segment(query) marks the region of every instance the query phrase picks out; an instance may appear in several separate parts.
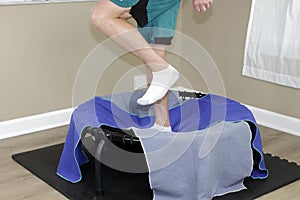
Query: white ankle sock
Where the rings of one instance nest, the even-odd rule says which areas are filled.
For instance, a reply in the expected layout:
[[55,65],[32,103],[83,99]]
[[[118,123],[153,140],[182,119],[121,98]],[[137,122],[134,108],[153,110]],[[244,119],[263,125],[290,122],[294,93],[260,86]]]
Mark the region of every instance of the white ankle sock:
[[167,68],[156,72],[152,72],[153,76],[152,81],[149,87],[146,92],[143,96],[137,100],[137,103],[141,105],[149,105],[154,103],[164,97],[168,91],[174,84],[178,79],[179,78],[179,74],[177,70],[173,67],[170,64]]
[[152,127],[149,129],[155,129],[161,132],[172,132],[172,128],[169,126],[167,127],[160,125],[156,123],[154,123]]

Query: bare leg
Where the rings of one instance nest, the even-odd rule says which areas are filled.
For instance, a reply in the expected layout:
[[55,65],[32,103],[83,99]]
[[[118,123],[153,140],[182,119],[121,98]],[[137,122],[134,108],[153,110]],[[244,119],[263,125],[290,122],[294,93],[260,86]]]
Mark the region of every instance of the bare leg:
[[152,71],[158,71],[167,68],[169,64],[161,57],[153,49],[138,31],[137,29],[127,22],[127,19],[131,17],[130,12],[129,14],[131,8],[123,8],[116,5],[109,0],[100,0],[96,6],[92,9],[91,18],[93,25],[101,32],[106,35],[110,37],[118,44],[124,48],[140,58]]
[[100,0],[97,5],[93,9],[91,15],[92,21],[94,26],[101,32],[110,37],[118,44],[130,52],[137,56],[149,67],[152,72],[152,81],[149,87],[146,92],[142,97],[137,100],[137,103],[141,105],[148,105],[156,102],[163,98],[166,94],[171,86],[176,82],[179,77],[179,74],[177,70],[166,62],[148,43],[135,27],[128,23],[127,19],[131,17],[130,12],[131,8],[123,8],[115,4],[109,0]]
[[[161,126],[168,127],[170,127],[169,113],[168,110],[168,95],[165,95],[162,99],[158,101],[154,104],[155,116],[155,123]],[[158,55],[164,59],[165,59],[165,50],[166,46],[165,45],[155,44],[151,44],[152,48],[155,50]],[[151,83],[152,79],[152,74],[150,70],[149,69],[147,75],[148,83]]]

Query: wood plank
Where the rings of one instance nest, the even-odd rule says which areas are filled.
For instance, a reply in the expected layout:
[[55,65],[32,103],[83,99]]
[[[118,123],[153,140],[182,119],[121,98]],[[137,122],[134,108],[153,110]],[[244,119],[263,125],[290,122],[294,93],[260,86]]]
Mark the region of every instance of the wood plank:
[[[40,132],[30,134],[17,137],[0,140],[1,153],[0,156],[0,189],[1,199],[13,200],[26,199],[34,200],[47,199],[52,199],[61,200],[68,199],[33,175],[11,159],[12,154],[26,151],[48,146],[64,142],[67,132],[68,126],[62,127]],[[264,152],[272,154],[300,164],[300,137],[284,133],[264,127],[260,126],[262,137]],[[298,181],[258,198],[258,200],[274,200],[285,199],[294,200],[299,199],[300,193],[300,181]]]

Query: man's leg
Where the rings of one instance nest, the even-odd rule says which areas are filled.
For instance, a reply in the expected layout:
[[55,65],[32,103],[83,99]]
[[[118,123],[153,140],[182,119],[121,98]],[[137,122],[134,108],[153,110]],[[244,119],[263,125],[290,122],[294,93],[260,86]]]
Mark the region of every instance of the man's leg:
[[[168,95],[165,95],[165,96],[154,104],[155,116],[155,123],[160,126],[165,127],[167,127],[171,130],[168,108]],[[158,44],[151,44],[151,45],[158,55],[164,59],[165,59],[165,53],[166,45]],[[152,80],[152,74],[150,70],[148,70],[147,76],[147,80],[149,84]]]
[[118,6],[109,0],[100,0],[97,5],[93,9],[91,15],[93,25],[100,31],[104,34],[110,37],[118,44],[127,50],[131,52],[137,56],[152,70],[153,80],[150,86],[144,96],[138,100],[138,104],[145,105],[151,104],[162,98],[167,92],[169,88],[175,83],[179,76],[177,70],[170,65],[160,56],[157,53],[148,43],[144,38],[138,31],[137,29],[127,22],[127,19],[131,17],[129,13],[131,8],[125,8]]
[[110,37],[118,44],[127,50],[131,52],[137,56],[148,65],[149,68],[153,71],[158,71],[166,68],[169,64],[155,52],[141,34],[137,30],[134,26],[127,22],[127,19],[131,17],[129,13],[131,8],[124,8],[116,5],[109,0],[100,0],[99,2],[92,10],[91,16],[93,25],[101,32],[106,35]]

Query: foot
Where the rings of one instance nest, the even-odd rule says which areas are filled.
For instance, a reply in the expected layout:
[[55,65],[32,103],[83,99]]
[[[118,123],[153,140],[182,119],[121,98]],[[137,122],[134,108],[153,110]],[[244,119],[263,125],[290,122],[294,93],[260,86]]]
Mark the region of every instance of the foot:
[[155,129],[161,132],[172,132],[172,130],[170,126],[166,127],[167,126],[163,126],[156,123],[154,123],[154,125],[149,129]]
[[164,97],[168,91],[175,83],[178,79],[179,78],[179,74],[177,70],[173,67],[170,64],[167,68],[156,72],[152,72],[153,76],[152,81],[149,87],[146,92],[142,97],[137,100],[137,103],[141,105],[149,105],[154,103]]

